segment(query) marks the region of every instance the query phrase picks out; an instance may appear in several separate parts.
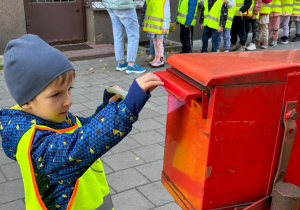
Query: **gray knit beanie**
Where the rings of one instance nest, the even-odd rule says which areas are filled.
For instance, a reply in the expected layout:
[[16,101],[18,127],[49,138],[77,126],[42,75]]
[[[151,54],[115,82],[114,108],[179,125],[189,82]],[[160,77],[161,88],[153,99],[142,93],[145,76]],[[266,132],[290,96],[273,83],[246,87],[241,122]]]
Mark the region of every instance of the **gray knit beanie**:
[[20,107],[32,99],[37,95],[49,84],[57,77],[66,71],[74,69],[71,63],[65,55],[42,40],[42,39],[35,35],[28,34],[16,39],[10,41],[7,45],[4,52],[4,77],[10,93]]

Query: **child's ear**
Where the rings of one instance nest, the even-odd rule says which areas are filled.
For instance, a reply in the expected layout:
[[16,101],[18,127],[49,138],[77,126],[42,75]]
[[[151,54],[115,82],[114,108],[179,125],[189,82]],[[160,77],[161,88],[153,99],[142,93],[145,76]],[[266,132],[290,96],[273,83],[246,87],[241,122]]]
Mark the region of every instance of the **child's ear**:
[[23,105],[21,107],[26,110],[30,109],[31,107],[28,101],[27,103],[26,103]]

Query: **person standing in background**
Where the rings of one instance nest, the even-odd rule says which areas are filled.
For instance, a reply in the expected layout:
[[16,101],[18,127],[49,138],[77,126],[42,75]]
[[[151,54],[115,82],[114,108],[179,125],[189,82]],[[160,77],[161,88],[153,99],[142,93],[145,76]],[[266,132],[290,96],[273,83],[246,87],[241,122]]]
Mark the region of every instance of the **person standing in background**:
[[[112,23],[113,32],[114,40],[114,45],[115,55],[117,63],[116,70],[121,71],[127,70],[125,72],[129,74],[134,73],[143,73],[147,70],[141,67],[135,63],[139,42],[139,26],[136,11],[136,0],[103,0],[102,3],[106,8],[110,16]],[[124,39],[126,33],[127,35],[128,42],[127,49],[127,62],[124,58]]]
[[195,25],[196,21],[196,17],[198,5],[199,0],[179,0],[177,17],[175,21],[176,22],[180,24],[180,40],[182,45],[182,49],[181,53],[190,53],[192,52],[193,44],[193,28]]

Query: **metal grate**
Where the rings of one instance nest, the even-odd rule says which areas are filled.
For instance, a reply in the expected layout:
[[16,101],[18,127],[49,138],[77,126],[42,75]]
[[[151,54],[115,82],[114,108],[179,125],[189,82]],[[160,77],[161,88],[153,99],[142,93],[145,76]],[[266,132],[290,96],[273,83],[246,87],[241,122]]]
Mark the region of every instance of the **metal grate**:
[[[105,8],[102,2],[102,0],[86,0],[85,4],[93,10],[105,10]],[[138,8],[142,8],[144,4],[145,0],[135,0],[137,6],[135,7]]]
[[51,3],[66,2],[74,2],[77,0],[29,0],[30,3]]

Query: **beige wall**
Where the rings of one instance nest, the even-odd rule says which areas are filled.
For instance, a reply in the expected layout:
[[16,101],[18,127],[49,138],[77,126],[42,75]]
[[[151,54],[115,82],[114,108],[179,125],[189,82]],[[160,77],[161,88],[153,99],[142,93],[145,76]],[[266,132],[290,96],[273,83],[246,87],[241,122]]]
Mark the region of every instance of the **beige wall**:
[[25,14],[24,9],[24,5],[23,0],[0,0],[0,18],[1,22],[0,33],[0,54],[3,54],[7,42],[11,40],[19,37],[25,34],[26,34]]

